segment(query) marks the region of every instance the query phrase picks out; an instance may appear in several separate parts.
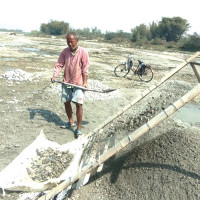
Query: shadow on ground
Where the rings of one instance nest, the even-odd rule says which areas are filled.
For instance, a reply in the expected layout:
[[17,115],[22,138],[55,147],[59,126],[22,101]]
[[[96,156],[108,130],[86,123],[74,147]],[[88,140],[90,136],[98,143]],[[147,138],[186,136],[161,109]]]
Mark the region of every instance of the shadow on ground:
[[28,108],[27,110],[29,111],[30,115],[30,119],[33,120],[37,113],[37,115],[39,115],[44,118],[47,122],[52,123],[53,123],[58,126],[60,126],[64,124],[65,122],[56,114],[51,111],[43,109],[32,109]]
[[[45,120],[50,123],[54,123],[57,126],[61,126],[65,124],[66,122],[67,121],[63,121],[58,115],[51,111],[43,109],[33,109],[29,108],[26,110],[28,110],[30,115],[30,119],[33,120],[37,113],[37,115],[39,115],[45,119],[43,120]],[[85,125],[89,123],[86,121],[82,121],[82,125]],[[75,122],[76,124],[76,121]]]

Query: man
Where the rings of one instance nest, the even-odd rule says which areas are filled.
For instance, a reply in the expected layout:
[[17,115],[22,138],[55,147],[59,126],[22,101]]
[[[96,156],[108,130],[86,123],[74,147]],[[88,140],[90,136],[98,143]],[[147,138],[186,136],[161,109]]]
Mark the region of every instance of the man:
[[[72,32],[72,33],[67,34],[66,39],[68,47],[64,49],[61,53],[59,58],[54,68],[54,71],[53,76],[51,79],[52,82],[55,82],[55,80],[58,76],[64,66],[64,73],[63,82],[69,83],[87,88],[87,80],[89,64],[89,57],[87,52],[83,47],[79,46],[78,45],[78,38],[76,34],[77,33]],[[62,89],[61,102],[64,102],[65,109],[69,122],[63,127],[68,128],[76,126],[73,119],[71,101],[75,103],[76,105],[77,130],[76,128],[75,132],[76,136],[82,135],[81,128],[83,110],[82,106],[84,99],[84,91],[81,89],[74,87],[69,86],[65,84],[62,84]]]

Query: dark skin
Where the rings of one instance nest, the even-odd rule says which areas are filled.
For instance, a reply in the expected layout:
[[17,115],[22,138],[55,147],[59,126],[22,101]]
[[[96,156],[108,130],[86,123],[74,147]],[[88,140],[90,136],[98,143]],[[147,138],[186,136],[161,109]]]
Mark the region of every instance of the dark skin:
[[[74,36],[75,35],[69,34],[66,39],[67,44],[70,49],[71,52],[74,53],[77,51],[78,47],[78,39]],[[82,117],[83,111],[82,104],[75,103],[76,105],[76,111],[77,125],[77,129],[81,129]],[[72,114],[73,113],[72,110],[71,101],[68,101],[64,103],[66,113],[68,117],[70,123],[73,124],[74,124],[74,122]],[[83,87],[87,88],[87,75],[84,75],[82,76],[83,80]],[[50,79],[52,80],[50,81],[54,82],[56,78],[54,77]]]

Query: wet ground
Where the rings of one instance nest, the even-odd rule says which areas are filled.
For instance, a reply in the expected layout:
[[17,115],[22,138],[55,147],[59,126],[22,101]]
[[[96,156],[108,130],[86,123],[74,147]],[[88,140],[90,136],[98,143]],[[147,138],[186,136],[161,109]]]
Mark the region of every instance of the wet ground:
[[175,117],[176,117],[182,121],[185,122],[193,124],[194,123],[200,123],[200,107],[199,105],[191,104],[190,103],[186,105],[178,111],[175,115]]

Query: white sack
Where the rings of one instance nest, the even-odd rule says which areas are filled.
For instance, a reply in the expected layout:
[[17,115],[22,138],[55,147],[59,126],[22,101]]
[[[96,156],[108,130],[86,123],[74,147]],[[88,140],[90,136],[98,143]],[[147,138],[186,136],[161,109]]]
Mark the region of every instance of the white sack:
[[[24,191],[28,192],[37,191],[42,191],[50,189],[54,187],[62,181],[74,176],[77,173],[81,156],[85,145],[88,141],[84,136],[78,139],[63,145],[60,145],[54,142],[47,140],[44,135],[42,130],[40,134],[35,140],[35,141],[22,151],[5,169],[0,172],[0,188],[13,191]],[[28,176],[27,169],[30,165],[33,159],[35,160],[37,157],[36,149],[41,150],[39,151],[49,148],[49,147],[55,150],[68,151],[74,156],[68,168],[63,172],[59,178],[55,178],[44,182],[38,182],[34,181]]]

